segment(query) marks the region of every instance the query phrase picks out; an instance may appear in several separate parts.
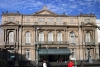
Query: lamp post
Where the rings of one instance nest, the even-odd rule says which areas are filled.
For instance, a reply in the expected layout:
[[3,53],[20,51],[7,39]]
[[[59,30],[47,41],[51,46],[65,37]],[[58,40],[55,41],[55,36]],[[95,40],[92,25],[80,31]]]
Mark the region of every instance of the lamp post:
[[35,67],[39,67],[39,50],[38,37],[38,30],[41,28],[39,27],[34,28],[36,29],[36,64],[37,66]]

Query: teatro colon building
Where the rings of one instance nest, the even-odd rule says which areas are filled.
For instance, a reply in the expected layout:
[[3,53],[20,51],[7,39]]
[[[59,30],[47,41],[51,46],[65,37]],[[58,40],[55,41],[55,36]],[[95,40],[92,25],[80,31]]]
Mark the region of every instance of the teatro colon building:
[[11,12],[5,11],[7,12],[2,12],[2,21],[0,27],[2,31],[2,37],[0,45],[0,56],[4,59],[10,61],[12,57],[16,61],[34,61],[39,60],[39,62],[43,61],[45,59],[49,61],[50,62],[57,62],[58,60],[67,61],[73,58],[74,58],[77,60],[87,60],[92,59],[90,60],[95,60],[99,59],[99,55],[98,38],[97,31],[96,18],[95,14],[89,13],[90,14],[85,14],[81,13],[78,15],[74,15],[72,16],[64,14],[66,13],[61,14],[57,14],[53,12],[50,9],[49,11],[45,5],[42,9],[32,14],[20,14],[20,12]]

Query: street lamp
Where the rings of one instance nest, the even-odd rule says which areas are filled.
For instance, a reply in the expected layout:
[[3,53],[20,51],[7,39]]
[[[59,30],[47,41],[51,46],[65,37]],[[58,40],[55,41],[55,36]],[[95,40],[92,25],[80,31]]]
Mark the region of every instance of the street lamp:
[[37,67],[39,67],[39,50],[38,37],[38,30],[42,27],[37,27],[35,28],[36,32],[36,63]]

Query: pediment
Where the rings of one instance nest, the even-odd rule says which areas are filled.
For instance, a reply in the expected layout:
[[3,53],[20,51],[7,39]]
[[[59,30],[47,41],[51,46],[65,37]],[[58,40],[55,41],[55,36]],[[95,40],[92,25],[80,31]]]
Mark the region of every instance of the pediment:
[[1,25],[18,25],[18,23],[12,22],[6,22]]
[[96,26],[96,24],[92,22],[87,22],[89,23],[85,23],[81,26]]
[[46,6],[44,6],[43,9],[37,12],[35,12],[35,15],[57,15],[55,13],[49,10],[48,10]]
[[44,10],[34,13],[36,14],[40,15],[38,14],[43,15],[56,15],[56,14],[48,10]]

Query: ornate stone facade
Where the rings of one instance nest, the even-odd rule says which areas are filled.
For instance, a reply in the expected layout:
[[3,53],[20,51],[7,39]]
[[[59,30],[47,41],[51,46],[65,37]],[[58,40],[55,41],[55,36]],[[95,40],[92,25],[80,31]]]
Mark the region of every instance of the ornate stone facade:
[[[91,13],[89,14],[84,14],[80,13],[80,15],[74,16],[69,16],[65,14],[60,15],[52,12],[45,7],[43,9],[38,12],[34,13],[35,14],[28,15],[20,14],[19,12],[15,13],[3,12],[2,15],[2,22],[1,26],[2,32],[2,41],[0,44],[1,52],[2,50],[1,55],[2,57],[7,60],[11,60],[10,59],[13,54],[15,56],[15,60],[28,60],[35,61],[36,59],[36,47],[37,41],[35,40],[38,40],[39,50],[41,52],[41,50],[42,48],[47,49],[47,50],[52,48],[57,49],[70,49],[70,51],[68,51],[72,54],[66,54],[67,50],[65,52],[59,50],[59,52],[64,53],[63,55],[59,54],[56,54],[56,51],[55,54],[57,56],[55,56],[51,53],[47,52],[48,54],[41,53],[39,54],[39,60],[44,59],[44,58],[49,60],[52,58],[50,57],[56,58],[56,59],[52,61],[57,61],[58,58],[62,58],[65,62],[66,60],[66,56],[68,60],[71,58],[76,58],[76,60],[88,60],[88,59],[90,56],[92,60],[95,60],[99,58],[99,53],[97,36],[97,32],[96,17],[95,15]],[[38,29],[36,28],[40,27],[40,29]],[[36,34],[36,29],[37,29],[37,33]],[[45,56],[45,57],[43,56],[44,54]]]

